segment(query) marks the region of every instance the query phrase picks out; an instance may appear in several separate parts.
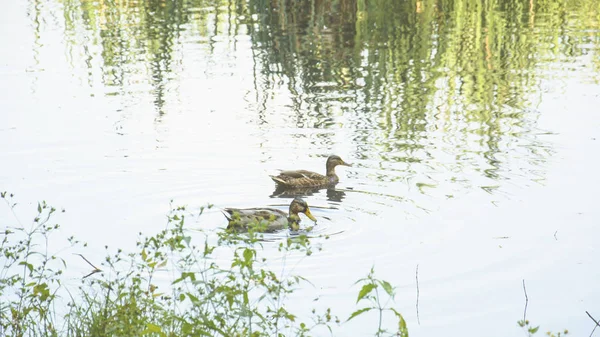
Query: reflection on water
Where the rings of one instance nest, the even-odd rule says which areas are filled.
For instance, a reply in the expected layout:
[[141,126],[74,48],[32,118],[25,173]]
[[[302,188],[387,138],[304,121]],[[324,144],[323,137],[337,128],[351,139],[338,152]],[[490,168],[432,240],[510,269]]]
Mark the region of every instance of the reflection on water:
[[[302,0],[137,0],[133,1],[29,0],[0,13],[3,44],[12,52],[0,54],[0,92],[4,106],[0,122],[0,162],[11,163],[0,170],[0,182],[11,182],[7,188],[36,190],[30,199],[59,197],[88,218],[84,226],[71,226],[95,239],[102,235],[127,241],[138,232],[163,228],[151,220],[163,216],[162,206],[171,198],[197,206],[200,201],[235,207],[263,206],[276,198],[306,197],[320,223],[311,233],[331,237],[323,254],[302,271],[319,278],[356,279],[350,272],[378,263],[399,278],[425,258],[437,268],[429,280],[430,294],[454,303],[463,301],[440,289],[480,289],[488,276],[531,257],[531,250],[548,252],[553,249],[528,240],[500,257],[497,248],[477,235],[484,229],[498,231],[489,237],[510,236],[501,231],[514,225],[532,235],[561,224],[559,220],[540,221],[543,211],[527,216],[512,208],[502,220],[487,215],[504,202],[525,200],[524,191],[545,185],[553,174],[565,180],[564,191],[554,194],[562,207],[565,196],[584,198],[596,176],[586,171],[562,172],[555,167],[563,161],[590,160],[593,119],[586,109],[597,105],[600,76],[600,3],[596,0]],[[302,167],[321,173],[323,159],[334,152],[354,164],[340,172],[340,183],[328,189],[275,190],[267,172],[282,167]],[[197,226],[222,227],[223,217],[206,214]],[[561,134],[569,123],[580,123],[581,133]],[[565,148],[582,150],[587,156],[556,155]],[[443,327],[465,323],[453,316],[440,323]],[[463,318],[475,315],[472,309],[461,312],[445,308]],[[587,184],[567,180],[567,175],[581,175]],[[524,268],[505,276],[521,279]],[[449,280],[465,281],[464,285],[448,285]],[[571,252],[585,245],[571,244]],[[467,282],[474,273],[480,280]],[[412,276],[403,289],[412,287]],[[45,187],[48,195],[36,195]]]
[[345,195],[344,191],[335,189],[334,187],[315,187],[293,188],[288,188],[277,185],[271,196],[271,197],[276,198],[294,198],[298,197],[311,196],[318,192],[322,190],[326,190],[326,194],[327,200],[336,202],[340,202],[344,199]]
[[[288,140],[278,140],[280,131],[288,126],[311,131],[295,137],[308,137],[306,147],[330,149],[341,142],[354,158],[361,160],[367,178],[385,183],[409,183],[423,193],[476,186],[493,193],[508,179],[539,181],[544,179],[543,166],[553,149],[537,138],[536,134],[546,132],[536,127],[539,84],[545,74],[542,70],[554,61],[597,53],[598,39],[584,29],[598,29],[594,1],[533,1],[526,4],[516,0],[476,1],[362,1],[358,0],[320,1],[134,1],[123,4],[69,0],[63,4],[66,38],[72,58],[71,63],[85,61],[89,85],[96,85],[98,75],[109,94],[128,96],[128,100],[146,99],[149,92],[158,120],[180,103],[181,86],[204,77],[208,80],[239,75],[233,65],[247,62],[239,51],[249,47],[254,87],[245,94],[249,123],[256,123],[262,146],[273,149],[291,145]],[[188,70],[188,64],[202,63],[202,74]],[[566,10],[577,10],[578,16],[562,17]],[[316,132],[321,129],[331,129],[337,132]],[[270,158],[273,151],[266,151],[264,155]],[[273,98],[284,94],[285,100]]]

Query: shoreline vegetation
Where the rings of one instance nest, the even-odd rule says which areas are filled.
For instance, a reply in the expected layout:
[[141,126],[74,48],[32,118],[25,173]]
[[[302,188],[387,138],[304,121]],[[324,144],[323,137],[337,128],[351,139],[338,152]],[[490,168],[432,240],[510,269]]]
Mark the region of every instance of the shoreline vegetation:
[[[293,275],[286,269],[277,274],[268,265],[260,233],[199,232],[193,235],[185,226],[186,217],[190,214],[185,207],[175,207],[170,211],[166,228],[153,236],[140,235],[135,251],[127,253],[120,249],[106,253],[104,261],[97,266],[83,255],[86,245],[71,237],[67,239],[67,248],[62,248],[56,253],[49,253],[48,244],[60,226],[52,221],[57,209],[44,202],[38,203],[36,215],[32,222],[26,225],[21,222],[14,210],[13,194],[2,192],[1,197],[18,225],[13,226],[3,225],[0,247],[0,335],[9,336],[288,336],[335,335],[336,328],[348,321],[361,319],[371,328],[374,336],[408,336],[408,327],[403,315],[394,308],[395,289],[389,282],[377,278],[373,267],[365,277],[355,282],[359,287],[355,310],[346,318],[339,318],[330,307],[321,312],[315,309],[308,313],[289,312],[285,303],[292,294],[311,282],[300,275]],[[270,259],[284,259],[292,254],[300,254],[309,259],[315,248],[305,234],[281,239],[277,249],[280,255]],[[65,283],[67,264],[62,257],[68,251],[80,256],[90,267],[90,272],[83,277],[75,288]],[[228,266],[221,266],[214,257],[219,250],[228,251],[231,256]],[[517,323],[529,337],[540,329],[529,324],[525,318]],[[166,290],[157,276],[166,271],[173,276]],[[546,335],[558,337],[568,334],[567,330],[561,333]],[[210,206],[199,209],[201,215]]]
[[[266,258],[261,233],[191,232],[185,225],[187,213],[185,206],[171,209],[165,229],[152,236],[141,235],[133,252],[129,253],[119,249],[115,252],[107,252],[103,262],[96,264],[85,257],[85,244],[68,237],[67,247],[55,254],[48,251],[48,244],[60,226],[52,220],[58,210],[44,202],[38,203],[36,216],[30,224],[21,223],[14,211],[13,195],[3,191],[1,196],[12,213],[18,226],[4,226],[0,243],[0,322],[0,335],[11,336],[290,336],[335,335],[335,328],[346,321],[364,319],[373,326],[373,336],[408,336],[408,329],[402,314],[392,307],[395,291],[389,282],[377,279],[373,269],[363,278],[356,282],[359,286],[356,311],[344,319],[336,317],[330,307],[319,313],[315,308],[309,313],[288,312],[286,301],[291,294],[311,282],[300,275],[291,275],[287,269],[277,273],[267,266],[268,259],[284,259],[291,254],[310,256],[315,248],[305,234],[283,239],[278,246],[279,256]],[[68,252],[81,257],[91,268],[76,287],[65,285],[67,264],[63,256]],[[218,263],[214,257],[220,249],[231,256],[229,263]],[[173,277],[166,290],[163,280],[157,280],[166,273]]]

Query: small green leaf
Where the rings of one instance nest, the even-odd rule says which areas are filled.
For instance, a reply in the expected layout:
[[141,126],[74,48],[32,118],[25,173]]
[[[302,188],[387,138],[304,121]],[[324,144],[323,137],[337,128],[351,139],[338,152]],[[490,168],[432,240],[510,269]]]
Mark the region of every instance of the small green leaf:
[[394,290],[390,283],[384,280],[379,280],[379,282],[386,292],[390,297],[394,297]]
[[40,203],[38,201],[37,209],[38,213],[41,213],[42,212],[42,208]]
[[253,251],[250,249],[245,249],[243,253],[244,259],[247,263],[250,262],[253,256]]
[[33,292],[34,294],[38,294],[42,293],[47,292],[47,284],[45,283],[41,283],[43,284],[37,284],[37,285],[33,287]]
[[370,284],[365,284],[360,291],[358,295],[357,302],[357,303],[363,298],[367,295],[374,289],[378,286],[377,285],[372,283],[368,283]]
[[539,326],[538,326],[534,328],[529,328],[528,330],[530,334],[534,334],[539,330]]
[[400,334],[401,337],[407,337],[409,336],[407,327],[406,322],[401,313],[400,313],[396,310],[393,308],[391,308],[391,309],[398,318],[398,330]]
[[200,303],[199,299],[195,296],[190,293],[186,293],[187,296],[194,305],[196,305]]
[[161,330],[162,329],[158,326],[150,323],[147,324],[147,329],[151,331],[152,332],[160,332]]
[[32,273],[34,268],[32,264],[25,262],[27,261],[23,261],[18,264],[19,265],[24,265],[29,269],[30,273]]
[[373,307],[367,307],[358,310],[352,313],[348,319],[347,318],[346,322],[349,321],[355,317],[362,314],[362,313],[367,312],[375,308]]
[[145,335],[155,333],[159,334],[161,336],[166,336],[166,335],[159,326],[149,323],[147,324],[147,328],[140,334]]
[[193,283],[196,279],[195,276],[195,273],[191,272],[182,272],[181,275],[181,277],[177,279],[172,282],[173,285],[185,280],[185,279],[189,278]]

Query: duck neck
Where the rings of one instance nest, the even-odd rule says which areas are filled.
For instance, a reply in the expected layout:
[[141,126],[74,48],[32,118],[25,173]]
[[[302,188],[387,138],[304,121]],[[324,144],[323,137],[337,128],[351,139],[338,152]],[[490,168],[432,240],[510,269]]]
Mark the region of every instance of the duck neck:
[[329,177],[333,177],[337,178],[337,176],[335,172],[335,165],[327,165],[326,168],[326,176]]
[[293,230],[296,231],[299,229],[300,218],[298,214],[296,213],[290,212],[290,214],[288,218],[288,227]]

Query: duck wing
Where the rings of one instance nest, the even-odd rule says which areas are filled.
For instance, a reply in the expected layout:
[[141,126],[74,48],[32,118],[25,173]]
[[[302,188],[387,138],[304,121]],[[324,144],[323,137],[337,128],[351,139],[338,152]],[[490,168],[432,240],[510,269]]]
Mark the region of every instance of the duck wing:
[[278,209],[268,208],[247,208],[243,209],[233,208],[225,208],[224,213],[228,220],[230,220],[237,215],[240,219],[249,218],[255,219],[256,218],[268,219],[272,217],[287,217],[286,213]]
[[315,179],[324,178],[326,177],[322,175],[315,172],[304,170],[291,170],[287,171],[281,171],[279,175],[278,174],[279,177],[284,176],[290,178],[304,178]]
[[288,225],[287,214],[281,210],[270,208],[248,208],[244,209],[230,208],[226,208],[222,211],[229,222],[228,229],[244,232],[248,230],[248,226],[252,226],[260,224],[261,228],[259,231],[264,232],[274,232],[286,228]]
[[314,186],[326,184],[329,179],[325,176],[311,171],[303,170],[294,170],[292,171],[282,171],[279,175],[270,177],[276,182],[281,185],[288,186]]

